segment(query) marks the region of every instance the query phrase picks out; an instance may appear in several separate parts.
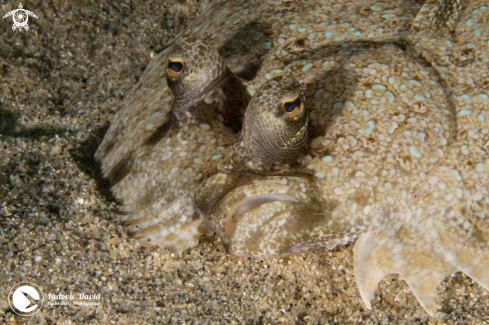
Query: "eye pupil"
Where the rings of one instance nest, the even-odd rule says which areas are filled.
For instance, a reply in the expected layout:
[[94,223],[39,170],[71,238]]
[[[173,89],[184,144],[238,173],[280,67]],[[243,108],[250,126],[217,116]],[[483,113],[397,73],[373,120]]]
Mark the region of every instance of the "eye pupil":
[[183,70],[183,64],[180,62],[176,62],[168,61],[168,69],[178,74],[179,73]]
[[297,98],[297,99],[291,102],[285,102],[284,104],[284,108],[285,112],[290,113],[294,111],[296,109],[300,107],[301,103],[299,98]]

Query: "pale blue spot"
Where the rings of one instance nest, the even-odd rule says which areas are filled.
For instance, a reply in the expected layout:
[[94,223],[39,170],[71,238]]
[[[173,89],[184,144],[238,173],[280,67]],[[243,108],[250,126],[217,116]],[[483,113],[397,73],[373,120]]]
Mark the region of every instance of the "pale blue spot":
[[312,67],[313,64],[311,63],[309,63],[305,65],[302,70],[304,72],[308,70]]
[[322,159],[324,160],[322,161],[329,162],[333,161],[333,158],[330,156],[326,156]]
[[470,18],[467,22],[467,25],[472,26],[472,21]]
[[414,97],[418,100],[423,101],[421,100],[426,100],[426,98],[425,97],[420,95],[417,95]]
[[485,119],[485,118],[481,113],[480,115],[479,113],[478,118],[480,121],[484,121]]
[[326,176],[322,173],[318,173],[320,172],[316,173],[315,172],[315,176],[322,179],[323,178]]
[[244,15],[248,14],[248,10],[245,10],[243,14]]
[[384,14],[383,17],[387,19],[392,17],[394,15],[388,14]]
[[341,107],[341,103],[335,103],[333,106],[333,108],[337,109],[337,108]]
[[215,154],[217,155],[213,155],[211,159],[214,160],[220,159],[222,156],[223,155]]
[[459,171],[458,171],[454,169],[452,169],[452,172],[459,182],[460,181],[463,179],[460,174]]
[[447,43],[449,46],[452,46],[452,42],[448,40]]
[[389,91],[387,91],[387,93],[389,97],[389,98],[391,101],[395,101],[395,97],[393,93]]
[[271,47],[271,42],[265,42],[265,49],[270,49]]
[[152,89],[149,93],[150,94],[154,93],[156,89]]
[[473,10],[473,14],[476,14],[478,11],[479,10]]
[[259,31],[261,32],[257,32],[253,38],[253,40],[257,40],[261,38],[263,36],[263,32]]
[[476,168],[478,172],[482,173],[483,171],[483,163],[478,163],[480,164],[477,164]]
[[325,92],[324,95],[325,98],[329,97],[330,93],[329,92]]
[[427,92],[425,92],[427,98],[432,98],[432,97],[431,93]]
[[315,168],[314,167],[313,165],[308,165],[307,168],[311,170]]
[[372,133],[372,132],[375,127],[375,122],[373,121],[368,121],[369,128],[366,130],[359,130],[360,133],[365,133],[363,134],[367,133],[366,134]]
[[342,36],[338,36],[340,37],[336,37],[335,40],[343,40],[346,38]]
[[145,128],[147,130],[151,129],[153,126],[153,125],[154,124],[150,123],[146,125]]
[[344,26],[348,26],[351,25],[347,22],[343,23]]
[[301,32],[306,32],[307,29],[305,28],[298,28],[298,31]]
[[312,34],[309,34],[308,37],[308,39],[312,39],[316,38],[316,35]]
[[295,24],[291,24],[290,23],[289,28],[294,29],[296,28]]
[[419,134],[423,141],[425,141],[426,134],[423,132],[419,132]]
[[481,32],[479,30],[475,30],[474,33],[479,36],[480,34],[481,36]]
[[356,31],[355,34],[355,36],[357,36],[361,35],[361,32],[360,31]]
[[484,6],[480,7],[481,10],[483,10],[487,9],[487,6]]
[[415,80],[409,80],[409,83],[416,85],[421,87],[422,85],[419,81]]
[[347,100],[346,102],[345,100],[345,105],[350,106],[354,106],[353,102],[349,100]]
[[479,96],[484,99],[489,99],[488,95],[484,94],[480,94]]
[[265,77],[267,78],[265,79],[269,79],[267,80],[271,79],[271,75],[268,73],[266,73]]
[[224,23],[227,24],[231,21],[229,20],[228,20]]
[[232,23],[234,24],[238,24],[236,23],[240,22],[240,19],[236,20]]
[[157,112],[151,115],[153,116],[150,117],[154,118],[157,117],[160,113],[161,112]]
[[200,26],[198,26],[194,28],[193,31],[194,32],[195,32],[200,29]]
[[463,115],[470,115],[472,111],[473,110],[461,110],[460,114]]
[[386,88],[385,86],[378,84],[374,84],[372,88],[378,90],[385,90]]
[[330,37],[332,36],[332,33],[328,32],[327,33],[326,31],[325,36],[329,38]]
[[465,98],[466,98],[466,99],[471,97],[467,94],[464,94],[460,97]]
[[341,116],[335,115],[334,115],[330,118],[333,120],[337,120],[341,119]]
[[370,6],[371,9],[377,9],[378,7],[374,5]]
[[217,149],[219,150],[223,150],[226,149],[222,146],[218,146]]
[[421,156],[421,154],[417,152],[416,148],[412,146],[411,147],[410,145],[409,150],[412,156],[414,156],[416,158],[420,158]]

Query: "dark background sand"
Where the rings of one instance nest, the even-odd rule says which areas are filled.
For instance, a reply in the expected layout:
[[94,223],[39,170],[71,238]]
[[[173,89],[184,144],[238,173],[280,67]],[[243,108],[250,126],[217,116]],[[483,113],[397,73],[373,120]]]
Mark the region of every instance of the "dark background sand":
[[[0,22],[0,323],[63,324],[344,324],[489,324],[489,294],[463,274],[458,273],[446,279],[439,288],[437,319],[428,317],[405,283],[395,275],[386,277],[377,290],[370,311],[363,305],[354,281],[352,262],[352,246],[276,260],[261,260],[237,258],[229,255],[226,246],[216,237],[207,237],[197,246],[177,257],[159,248],[143,248],[127,238],[114,218],[107,212],[112,203],[106,184],[101,179],[92,157],[121,102],[136,84],[149,61],[158,52],[203,9],[205,3],[196,1],[75,1],[23,1],[24,8],[34,12],[39,18],[29,18],[30,31],[12,31],[11,17]],[[10,289],[20,281],[30,281],[40,286],[45,294],[101,294],[100,305],[95,307],[65,306],[44,306],[38,314],[29,318],[17,316],[11,311],[7,299]],[[0,16],[17,7],[19,2],[1,1]]]

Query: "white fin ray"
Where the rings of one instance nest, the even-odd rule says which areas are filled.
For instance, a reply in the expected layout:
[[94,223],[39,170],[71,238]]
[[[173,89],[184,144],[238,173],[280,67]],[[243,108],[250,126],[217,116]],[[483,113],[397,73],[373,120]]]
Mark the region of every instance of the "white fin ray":
[[356,281],[362,298],[370,310],[371,306],[370,300],[374,297],[374,292],[378,284],[384,276],[393,273],[399,273],[404,278],[424,309],[433,316],[437,308],[435,298],[437,293],[436,289],[444,278],[456,271],[455,267],[448,260],[445,251],[440,242],[438,234],[430,218],[419,224],[414,219],[407,223],[391,222],[386,229],[377,233],[367,233],[361,235],[354,248],[354,269]]
[[[435,225],[441,235],[441,240],[443,244],[450,253],[458,270],[462,271],[486,289],[489,290],[489,206],[486,202],[484,213],[486,217],[485,220],[467,212],[463,216],[457,213],[452,215],[452,217],[445,220],[436,220]],[[484,201],[488,202],[489,198]]]

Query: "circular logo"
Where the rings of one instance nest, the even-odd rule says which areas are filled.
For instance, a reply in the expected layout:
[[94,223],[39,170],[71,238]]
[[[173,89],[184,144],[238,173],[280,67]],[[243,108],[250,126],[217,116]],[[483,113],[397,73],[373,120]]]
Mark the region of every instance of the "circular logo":
[[9,303],[12,310],[17,314],[23,316],[30,316],[35,314],[42,308],[43,304],[44,298],[43,294],[41,290],[36,284],[28,282],[23,282],[15,285],[11,290],[8,297]]
[[13,20],[16,25],[24,27],[23,26],[27,25],[28,17],[28,16],[25,10],[21,9],[17,9],[14,14],[13,16]]

